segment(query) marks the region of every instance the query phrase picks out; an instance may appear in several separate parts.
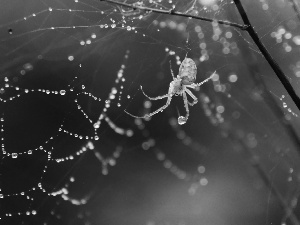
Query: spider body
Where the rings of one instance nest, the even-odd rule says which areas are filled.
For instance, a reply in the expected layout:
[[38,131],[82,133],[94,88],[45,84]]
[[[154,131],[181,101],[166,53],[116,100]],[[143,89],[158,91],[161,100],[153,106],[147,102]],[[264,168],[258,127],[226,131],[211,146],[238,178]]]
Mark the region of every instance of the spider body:
[[[157,100],[167,98],[166,104],[153,112],[145,115],[142,117],[135,116],[125,111],[128,114],[136,118],[148,118],[162,111],[169,106],[173,96],[179,96],[177,95],[183,96],[184,105],[186,110],[186,117],[181,116],[178,118],[178,122],[180,125],[185,124],[189,116],[189,105],[192,106],[198,102],[197,98],[188,88],[194,89],[200,86],[209,80],[213,77],[215,73],[213,73],[210,77],[199,83],[194,83],[196,79],[197,69],[195,62],[189,58],[185,58],[181,64],[179,70],[179,74],[175,77],[171,68],[170,68],[173,79],[169,86],[168,94],[152,98],[146,95],[142,89],[141,85],[141,89],[143,93],[148,99],[153,100]],[[187,98],[188,94],[193,100],[193,102],[189,102]]]
[[179,69],[179,73],[178,75],[182,80],[182,84],[187,85],[194,83],[196,80],[197,68],[195,63],[192,59],[188,58],[185,58],[183,62],[181,64]]
[[172,93],[174,95],[179,96],[177,95],[182,95],[183,91],[182,79],[178,78],[175,78],[170,84],[168,93]]

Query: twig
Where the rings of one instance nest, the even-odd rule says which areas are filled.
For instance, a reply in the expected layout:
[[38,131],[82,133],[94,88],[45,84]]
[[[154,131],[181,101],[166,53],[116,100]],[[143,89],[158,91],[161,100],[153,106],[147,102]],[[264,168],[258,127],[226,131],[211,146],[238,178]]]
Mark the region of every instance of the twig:
[[247,26],[246,30],[253,40],[273,70],[283,85],[294,102],[299,110],[300,110],[300,99],[286,76],[279,66],[278,64],[268,51],[261,41],[250,22],[246,13],[240,1],[241,0],[234,0],[234,1],[239,12],[242,18],[245,25],[247,25]]
[[[262,96],[264,100],[264,101],[272,111],[279,119],[279,121],[282,126],[285,130],[285,132],[289,137],[291,139],[295,146],[295,148],[299,155],[300,155],[300,141],[299,137],[294,129],[290,123],[286,120],[285,115],[282,109],[274,98],[269,91],[264,81],[260,75],[259,77],[259,71],[258,67],[256,63],[250,63],[244,65],[247,66],[248,70],[252,75],[252,77],[255,83],[255,87],[258,87],[262,92]],[[244,57],[246,53],[250,58],[251,53],[249,50],[248,46],[246,46],[246,43],[241,43],[240,49],[241,51],[241,56]],[[248,61],[246,60],[248,59],[244,58],[241,60]],[[252,58],[251,58],[250,60],[256,60]]]
[[129,8],[136,10],[136,9],[143,10],[147,12],[153,12],[163,14],[174,15],[179,16],[196,19],[205,21],[210,22],[214,22],[220,24],[226,25],[238,28],[242,30],[246,30],[248,27],[248,25],[244,25],[228,21],[224,20],[219,20],[202,17],[199,16],[186,14],[181,12],[175,11],[175,9],[168,10],[158,9],[142,6],[141,6],[134,4],[130,4],[117,1],[113,0],[99,0],[101,1],[110,3],[121,6]]

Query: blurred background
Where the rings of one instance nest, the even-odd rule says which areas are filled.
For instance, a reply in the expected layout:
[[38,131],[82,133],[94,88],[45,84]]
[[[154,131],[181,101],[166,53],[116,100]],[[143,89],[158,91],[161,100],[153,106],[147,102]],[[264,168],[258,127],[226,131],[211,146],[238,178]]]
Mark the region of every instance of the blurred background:
[[[244,25],[234,0],[120,0],[116,1],[139,8],[135,9],[111,2],[90,0],[14,0],[8,1],[0,0],[0,139],[1,143],[0,184],[0,224],[52,224],[163,225],[170,225],[299,224],[300,209],[297,203],[299,195],[300,144],[299,137],[299,111],[272,69],[247,32],[232,24]],[[297,1],[279,0],[240,0],[258,36],[298,93],[300,70],[299,48],[300,44],[299,6]],[[190,117],[184,125],[178,125],[178,117],[186,114],[182,96],[173,96],[171,103],[164,111],[146,119],[137,119],[127,113],[142,117],[164,105],[167,99],[150,101],[141,90],[151,97],[167,94],[172,77],[170,67],[177,76],[180,64],[187,57],[193,59],[198,69],[196,83],[201,82],[216,71],[216,76],[196,90],[191,90],[199,100],[197,104],[189,107]],[[199,19],[146,11],[138,7],[145,7],[166,12],[173,10],[188,15],[216,20],[210,23]],[[229,25],[221,25],[217,21],[230,21]]]

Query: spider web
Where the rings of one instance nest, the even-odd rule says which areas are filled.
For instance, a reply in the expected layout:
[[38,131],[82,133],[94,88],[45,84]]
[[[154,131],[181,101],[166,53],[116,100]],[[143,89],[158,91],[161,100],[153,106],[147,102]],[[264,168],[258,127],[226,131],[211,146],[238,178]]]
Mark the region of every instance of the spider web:
[[[3,224],[180,224],[225,224],[297,224],[299,209],[297,202],[299,191],[298,112],[292,101],[252,40],[245,32],[236,27],[184,17],[153,12],[154,10],[175,11],[190,15],[243,24],[232,1],[222,0],[176,1],[172,0],[142,1],[123,0],[118,2],[134,5],[136,9],[108,2],[87,0],[64,1],[37,0],[31,1],[2,1],[0,29],[1,66],[0,87],[1,164],[0,199],[1,203],[0,220]],[[296,55],[300,45],[299,22],[296,9],[291,2],[265,1],[242,1],[259,36],[286,74],[293,85],[297,87],[300,68]],[[155,110],[165,104],[164,100],[149,102],[140,89],[140,85],[148,96],[154,97],[166,94],[172,79],[169,62],[176,76],[182,60],[186,57],[193,58],[198,68],[197,83],[207,78],[216,70],[217,76],[194,92],[200,103],[190,107],[190,118],[184,126],[177,125],[177,118],[185,113],[182,96],[174,97],[167,109],[145,120],[132,118],[125,111],[142,116]],[[152,12],[141,8],[152,8]]]

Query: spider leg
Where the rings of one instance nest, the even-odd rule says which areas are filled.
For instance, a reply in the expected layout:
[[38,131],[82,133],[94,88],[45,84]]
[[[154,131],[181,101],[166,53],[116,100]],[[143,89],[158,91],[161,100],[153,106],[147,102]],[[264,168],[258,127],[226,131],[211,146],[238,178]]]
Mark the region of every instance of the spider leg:
[[183,92],[183,98],[184,104],[186,111],[186,115],[185,117],[181,116],[178,118],[178,122],[180,125],[185,124],[188,119],[189,115],[189,110],[187,96],[185,92]]
[[195,105],[194,104],[188,101],[188,104],[191,106]]
[[172,69],[171,63],[171,60],[169,61],[170,65],[170,70],[174,81],[175,77]]
[[153,112],[145,115],[143,118],[151,117],[152,116],[158,113],[163,111],[163,110],[169,106],[172,99],[172,96],[174,95],[169,95],[168,99],[165,105],[161,107]]
[[157,100],[162,99],[170,96],[169,95],[169,94],[164,95],[156,97],[152,98],[154,97],[148,97],[150,96],[146,95],[142,88],[142,86],[140,86],[140,88],[143,93],[148,99],[153,100]]
[[212,75],[201,82],[199,83],[194,83],[190,85],[186,85],[186,86],[194,89],[194,88],[199,87],[208,81],[213,78],[216,72],[216,70]]
[[153,112],[148,114],[146,114],[143,116],[136,116],[131,114],[126,111],[123,111],[126,113],[131,116],[135,118],[148,118],[158,113],[163,111],[163,110],[169,106],[172,99],[172,96],[174,95],[168,95],[168,99],[165,105],[161,107]]
[[130,113],[125,110],[124,111],[124,112],[132,117],[137,118],[145,118],[145,116],[136,116]]
[[186,93],[191,97],[193,98],[193,102],[192,103],[188,102],[190,106],[191,105],[192,106],[196,104],[198,101],[197,97],[192,93],[189,89],[185,88]]

